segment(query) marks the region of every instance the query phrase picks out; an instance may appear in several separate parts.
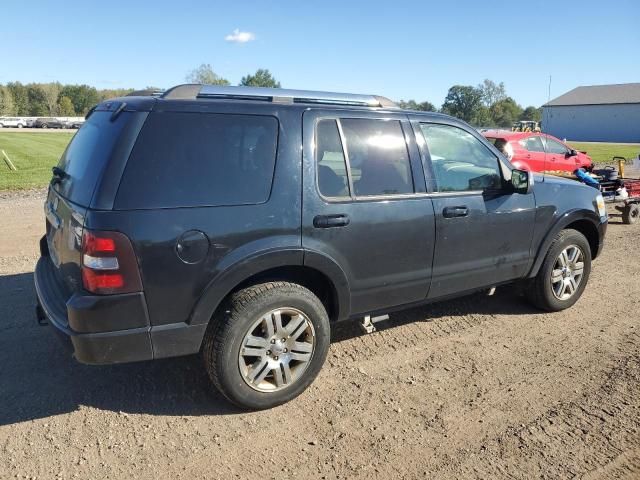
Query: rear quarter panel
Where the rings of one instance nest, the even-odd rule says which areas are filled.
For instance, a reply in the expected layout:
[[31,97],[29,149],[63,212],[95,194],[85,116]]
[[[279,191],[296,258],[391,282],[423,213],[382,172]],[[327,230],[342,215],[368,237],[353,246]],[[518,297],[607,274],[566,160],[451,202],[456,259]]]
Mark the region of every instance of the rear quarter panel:
[[[89,228],[121,231],[131,239],[139,263],[151,324],[158,325],[180,322],[190,323],[195,306],[207,291],[215,287],[231,289],[237,284],[230,281],[221,287],[217,284],[229,270],[234,270],[233,281],[252,272],[243,266],[243,261],[250,257],[273,257],[274,252],[281,252],[280,261],[302,265],[301,232],[301,129],[300,125],[301,111],[296,109],[279,109],[271,105],[251,108],[249,112],[277,116],[279,121],[279,135],[273,184],[270,196],[266,203],[254,205],[170,208],[147,210],[92,211],[87,215],[86,224]],[[177,254],[177,243],[182,234],[192,230],[203,232],[208,240],[208,250],[204,259],[195,263],[184,263]],[[201,102],[175,102],[177,108],[187,112],[191,108],[219,113],[230,112],[243,114],[242,107],[214,103],[205,105]]]

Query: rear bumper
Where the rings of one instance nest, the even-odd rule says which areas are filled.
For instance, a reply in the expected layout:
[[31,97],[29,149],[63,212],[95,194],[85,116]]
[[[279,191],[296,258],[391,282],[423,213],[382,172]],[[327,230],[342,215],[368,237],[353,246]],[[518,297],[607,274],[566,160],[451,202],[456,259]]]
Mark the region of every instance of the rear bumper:
[[144,293],[102,296],[88,295],[77,293],[65,300],[66,296],[57,278],[55,268],[49,256],[42,256],[35,267],[34,280],[38,304],[36,308],[36,314],[40,323],[48,322],[68,349],[72,351],[77,361],[88,364],[108,364],[140,361],[198,353],[207,325],[191,325],[183,322],[150,327]]
[[[131,299],[131,295],[114,295],[109,297],[74,295],[66,301],[64,294],[57,280],[55,269],[49,257],[41,257],[36,266],[34,280],[38,303],[37,313],[39,317],[44,316],[67,347],[71,348],[76,359],[82,363],[95,364],[104,364],[148,360],[153,358],[153,352],[144,302],[144,298],[141,293],[137,301]],[[139,325],[133,328],[105,330],[117,321],[124,325]],[[139,303],[140,308],[133,307],[133,303]],[[139,318],[140,311],[145,317]],[[130,313],[123,317],[124,312]]]

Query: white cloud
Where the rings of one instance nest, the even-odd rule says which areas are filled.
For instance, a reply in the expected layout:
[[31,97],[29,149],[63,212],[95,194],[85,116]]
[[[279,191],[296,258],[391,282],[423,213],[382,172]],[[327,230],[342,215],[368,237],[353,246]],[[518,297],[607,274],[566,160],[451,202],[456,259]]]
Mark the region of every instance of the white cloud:
[[224,39],[228,42],[239,43],[245,43],[256,39],[255,34],[251,32],[245,32],[238,30],[240,29],[235,29],[230,35],[226,35]]

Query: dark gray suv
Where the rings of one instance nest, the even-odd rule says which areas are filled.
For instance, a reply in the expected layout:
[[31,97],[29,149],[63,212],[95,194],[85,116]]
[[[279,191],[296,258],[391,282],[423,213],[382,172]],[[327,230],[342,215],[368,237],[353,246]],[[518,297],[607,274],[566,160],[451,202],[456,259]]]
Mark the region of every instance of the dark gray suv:
[[495,148],[467,124],[445,115],[400,110],[387,99],[373,96],[256,88],[180,85],[159,96],[124,97],[99,104],[73,138],[55,170],[45,205],[46,229],[35,274],[38,320],[50,323],[72,348],[79,362],[98,364],[147,360],[201,352],[211,380],[230,401],[255,410],[281,404],[300,394],[316,377],[326,357],[333,322],[359,318],[367,332],[374,329],[373,322],[394,309],[459,296],[513,282],[521,283],[535,306],[552,311],[568,308],[578,300],[587,284],[592,260],[600,253],[608,219],[599,192],[577,182],[515,170]]

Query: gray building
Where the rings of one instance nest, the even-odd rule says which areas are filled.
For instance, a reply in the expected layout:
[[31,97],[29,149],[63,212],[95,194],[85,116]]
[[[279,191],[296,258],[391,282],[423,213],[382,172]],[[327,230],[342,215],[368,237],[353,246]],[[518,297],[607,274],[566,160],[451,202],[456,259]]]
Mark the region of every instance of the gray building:
[[542,127],[543,131],[559,138],[577,141],[640,143],[640,83],[590,86],[580,86],[552,100],[543,106]]

